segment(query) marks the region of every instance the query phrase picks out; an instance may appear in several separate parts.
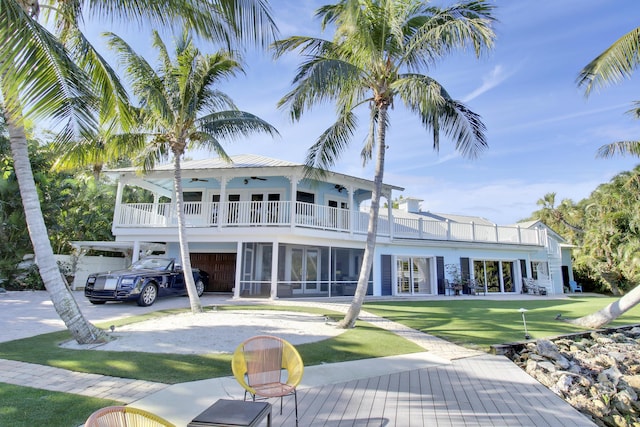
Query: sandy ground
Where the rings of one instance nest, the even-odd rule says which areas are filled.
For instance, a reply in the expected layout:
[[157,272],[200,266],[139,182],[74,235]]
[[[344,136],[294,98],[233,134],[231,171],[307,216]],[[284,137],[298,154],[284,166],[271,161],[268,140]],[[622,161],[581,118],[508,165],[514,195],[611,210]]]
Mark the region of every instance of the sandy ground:
[[[279,336],[289,341],[294,345],[329,338],[345,332],[327,323],[323,316],[287,311],[269,311],[227,310],[214,311],[209,307],[237,304],[230,296],[206,294],[200,300],[207,311],[199,316],[188,312],[115,328],[114,333],[115,341],[94,348],[98,350],[159,352],[191,354],[233,352],[236,346],[245,339],[255,335],[268,334]],[[47,291],[13,292],[0,293],[0,342],[8,341],[66,329],[53,307]],[[108,303],[104,305],[91,305],[81,292],[75,291],[74,296],[86,318],[93,323],[108,324],[114,320],[161,310],[180,308],[189,309],[189,298],[161,298],[151,307],[140,307],[133,303]],[[64,345],[70,348],[91,348],[71,342]]]
[[338,335],[344,331],[327,322],[323,316],[305,313],[281,311],[254,311],[250,310],[228,311],[215,311],[210,309],[204,313],[198,314],[185,313],[167,316],[133,324],[116,327],[110,334],[114,336],[116,340],[100,345],[79,345],[73,340],[62,345],[67,348],[78,349],[90,349],[110,351],[136,351],[158,353],[193,354],[218,353],[232,353],[241,341],[256,335],[274,335],[284,339],[295,345],[327,339]]

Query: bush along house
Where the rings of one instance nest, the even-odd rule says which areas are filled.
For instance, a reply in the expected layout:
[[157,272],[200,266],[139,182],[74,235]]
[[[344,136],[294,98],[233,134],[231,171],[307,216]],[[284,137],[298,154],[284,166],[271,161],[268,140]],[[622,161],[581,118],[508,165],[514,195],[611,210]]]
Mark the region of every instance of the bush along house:
[[[347,296],[354,294],[365,245],[368,221],[367,207],[373,188],[373,181],[328,171],[322,180],[306,179],[303,165],[254,155],[237,155],[230,164],[217,158],[182,162],[184,206],[192,265],[210,274],[207,292],[233,292],[236,298],[251,297],[278,298]],[[369,281],[368,296],[427,296],[469,294],[503,294],[529,292],[552,295],[562,293],[572,276],[570,248],[561,237],[540,222],[501,226],[479,217],[421,212],[418,199],[402,199],[398,208],[392,208],[394,197],[404,188],[384,184],[374,262]],[[109,171],[119,181],[112,231],[117,241],[131,243],[134,250],[150,242],[165,243],[167,255],[179,258],[179,248],[172,165],[165,165],[141,175],[132,168]],[[132,189],[145,194],[145,203],[126,200]]]

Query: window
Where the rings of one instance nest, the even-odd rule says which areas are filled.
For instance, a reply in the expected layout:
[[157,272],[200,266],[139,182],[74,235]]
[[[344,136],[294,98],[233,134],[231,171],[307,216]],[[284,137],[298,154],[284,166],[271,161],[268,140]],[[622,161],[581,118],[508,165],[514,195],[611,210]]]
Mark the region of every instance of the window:
[[184,203],[183,210],[186,215],[200,215],[202,211],[202,199],[203,195],[202,191],[184,191],[183,194],[183,199]]
[[431,266],[432,259],[427,258],[396,257],[396,264],[397,286],[397,294],[428,294],[432,293]]
[[296,200],[299,202],[311,203],[311,204],[315,203],[315,195],[312,193],[305,192],[301,191],[297,191],[296,196]]
[[486,292],[500,293],[501,292],[516,292],[514,279],[515,269],[515,263],[510,261],[486,260],[474,260],[473,264],[474,278],[477,284],[485,287]]

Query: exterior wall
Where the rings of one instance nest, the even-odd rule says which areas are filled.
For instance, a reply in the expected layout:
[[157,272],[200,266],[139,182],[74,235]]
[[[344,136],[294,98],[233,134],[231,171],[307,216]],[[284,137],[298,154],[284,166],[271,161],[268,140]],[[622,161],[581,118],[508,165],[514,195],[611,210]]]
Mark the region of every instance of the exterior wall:
[[[548,293],[553,294],[562,294],[561,258],[557,259],[558,271],[553,270],[554,263],[547,248],[527,245],[489,245],[455,242],[428,242],[396,239],[392,240],[381,238],[376,246],[372,276],[373,285],[370,294],[378,296],[390,293],[383,290],[383,285],[388,284],[382,280],[383,271],[382,256],[388,256],[391,270],[386,272],[394,281],[391,285],[391,295],[398,295],[395,281],[397,277],[396,264],[398,257],[430,258],[430,279],[431,287],[427,295],[438,295],[439,274],[451,282],[452,278],[447,272],[438,272],[436,266],[439,257],[443,266],[460,265],[460,258],[468,258],[472,271],[474,261],[483,260],[508,262],[513,264],[512,276],[514,292],[518,293],[522,291],[522,277],[531,277],[531,262],[543,262],[548,264],[551,281],[548,286]],[[208,237],[198,233],[198,229],[189,229],[190,251],[196,253],[237,253],[236,281],[237,295],[239,298],[243,279],[241,270],[244,262],[243,245],[249,243],[264,243],[277,246],[291,246],[325,248],[349,248],[362,250],[364,246],[364,237],[353,239],[347,234],[340,235],[340,239],[331,238],[330,234],[319,231],[309,234],[305,233],[297,234],[295,229],[279,233],[275,230],[250,229],[239,227],[234,241],[213,241]],[[169,242],[167,246],[167,256],[179,257],[179,247],[177,242]],[[278,283],[284,281],[274,276],[270,286],[273,290],[272,297],[277,297]],[[521,270],[521,260],[525,261],[525,271]],[[294,296],[283,291],[282,296]],[[276,250],[276,256],[280,257],[284,256]],[[337,281],[337,277],[332,277],[332,284]],[[219,236],[221,240],[226,236]]]
[[[87,256],[81,256],[77,263],[73,283],[70,284],[73,290],[84,288],[88,275],[94,273],[108,271],[120,270],[128,267],[126,258],[122,257]],[[74,260],[72,255],[54,255],[57,261],[72,265]]]
[[[529,264],[531,260],[541,258],[546,251],[528,247],[490,248],[470,245],[454,247],[427,245],[405,244],[399,243],[391,245],[377,245],[374,261],[374,295],[381,295],[383,282],[382,278],[383,270],[380,260],[385,256],[391,256],[392,272],[391,276],[393,281],[397,277],[395,267],[395,261],[398,257],[427,258],[432,260],[430,275],[432,288],[428,295],[438,295],[438,289],[432,286],[437,284],[438,274],[436,263],[437,259],[441,257],[443,266],[454,265],[459,266],[461,258],[468,258],[472,270],[474,261],[483,260],[512,262],[514,266],[514,274],[512,278],[516,293],[520,293],[522,289],[522,281],[523,273],[520,267],[520,260],[524,260]],[[443,277],[450,281],[454,279],[450,272],[445,271]],[[397,296],[397,290],[394,283],[392,287],[393,294]]]

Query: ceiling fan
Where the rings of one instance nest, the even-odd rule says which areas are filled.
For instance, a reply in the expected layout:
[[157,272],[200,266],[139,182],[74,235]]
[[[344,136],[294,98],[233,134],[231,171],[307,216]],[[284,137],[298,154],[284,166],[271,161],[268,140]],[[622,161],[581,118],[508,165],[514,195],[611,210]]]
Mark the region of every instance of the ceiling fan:
[[208,179],[193,178],[192,177],[190,182],[208,182]]
[[257,177],[255,176],[251,176],[253,177],[249,177],[253,180],[257,180],[266,181],[267,179],[268,178]]

